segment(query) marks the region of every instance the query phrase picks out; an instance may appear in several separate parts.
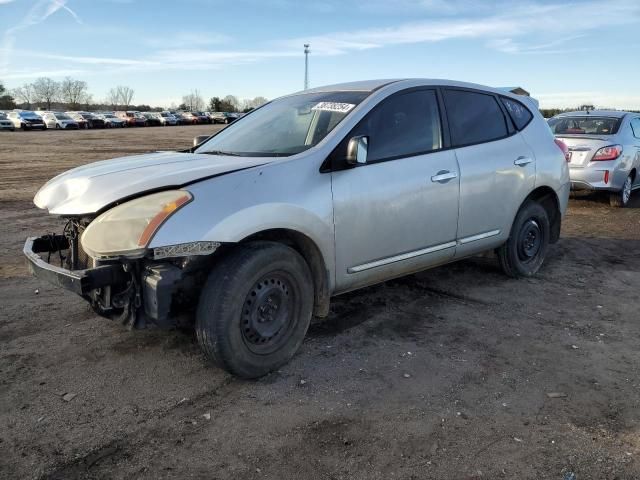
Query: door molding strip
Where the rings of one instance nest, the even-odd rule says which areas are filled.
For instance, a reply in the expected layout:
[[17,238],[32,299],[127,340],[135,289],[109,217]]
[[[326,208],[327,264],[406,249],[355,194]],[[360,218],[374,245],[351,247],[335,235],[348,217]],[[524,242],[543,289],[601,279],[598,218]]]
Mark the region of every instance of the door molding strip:
[[494,230],[463,238],[458,240],[458,244],[465,244],[479,240],[499,235],[502,231],[498,229],[499,230]]
[[458,244],[454,241],[449,242],[417,250],[398,255],[351,267],[347,269],[347,273],[358,273],[373,268],[401,261],[450,248],[454,247]]

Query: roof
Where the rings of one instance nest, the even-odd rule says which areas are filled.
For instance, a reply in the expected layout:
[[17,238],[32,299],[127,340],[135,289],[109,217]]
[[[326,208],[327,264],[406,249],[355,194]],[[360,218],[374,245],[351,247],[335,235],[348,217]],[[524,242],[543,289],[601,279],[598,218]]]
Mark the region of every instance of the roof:
[[389,84],[399,81],[399,79],[378,79],[376,80],[370,80],[350,82],[317,87],[305,90],[304,93],[328,92],[331,91],[367,91],[371,92]]
[[[401,79],[377,79],[344,83],[316,87],[294,93],[293,95],[305,93],[313,93],[343,91],[357,91],[372,92],[388,85],[395,83],[399,83],[446,86],[469,88],[492,91],[496,93],[516,93],[504,88],[498,88],[477,84],[452,80],[442,79],[416,78],[403,78]],[[508,87],[520,89],[525,92],[521,87]]]
[[630,113],[630,112],[614,110],[591,110],[587,111],[580,111],[564,112],[557,115],[558,116],[563,116],[570,117],[574,116],[578,117],[591,116],[603,116],[617,118],[621,118]]

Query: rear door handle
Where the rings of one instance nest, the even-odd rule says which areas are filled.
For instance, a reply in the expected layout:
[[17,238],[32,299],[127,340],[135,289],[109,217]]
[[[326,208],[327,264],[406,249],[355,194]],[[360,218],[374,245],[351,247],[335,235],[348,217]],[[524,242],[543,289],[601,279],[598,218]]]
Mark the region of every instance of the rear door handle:
[[457,172],[452,172],[444,170],[441,170],[435,175],[431,177],[431,181],[433,182],[444,183],[452,179],[457,178],[458,175]]
[[520,166],[525,166],[533,162],[533,159],[529,157],[521,156],[514,161],[514,163],[515,165]]

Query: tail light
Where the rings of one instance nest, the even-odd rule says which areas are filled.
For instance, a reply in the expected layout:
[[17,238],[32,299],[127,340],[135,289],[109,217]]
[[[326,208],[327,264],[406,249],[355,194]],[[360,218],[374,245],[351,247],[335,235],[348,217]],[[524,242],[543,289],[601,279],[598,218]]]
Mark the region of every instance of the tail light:
[[614,160],[619,157],[622,153],[622,145],[612,145],[610,146],[602,147],[597,151],[591,161],[603,161]]
[[566,144],[562,141],[558,139],[554,139],[556,144],[560,149],[562,151],[566,161],[569,162],[571,161],[571,153],[568,148]]

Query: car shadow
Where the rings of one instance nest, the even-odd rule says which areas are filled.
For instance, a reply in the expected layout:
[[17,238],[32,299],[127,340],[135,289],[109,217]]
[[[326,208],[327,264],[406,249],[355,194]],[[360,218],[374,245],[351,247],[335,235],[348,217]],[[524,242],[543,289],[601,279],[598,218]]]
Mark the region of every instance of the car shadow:
[[[576,192],[572,192],[570,197],[572,200],[590,202],[603,205],[609,205],[609,197],[608,193],[604,192],[582,192],[578,191]],[[640,190],[637,190],[632,193],[628,206],[625,208],[640,208]]]

